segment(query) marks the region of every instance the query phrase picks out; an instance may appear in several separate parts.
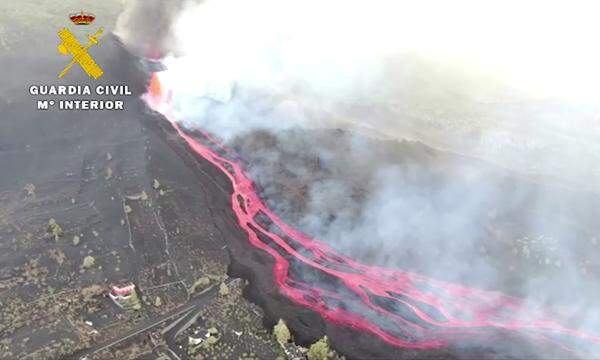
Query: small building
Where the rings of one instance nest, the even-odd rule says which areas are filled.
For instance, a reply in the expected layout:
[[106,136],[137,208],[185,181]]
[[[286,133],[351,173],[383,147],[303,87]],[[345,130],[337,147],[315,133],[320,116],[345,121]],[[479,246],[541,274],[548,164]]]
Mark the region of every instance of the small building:
[[201,343],[204,339],[201,337],[193,338],[195,337],[189,336],[188,339],[188,344],[193,345],[197,345]]
[[116,285],[111,286],[111,291],[107,294],[115,304],[120,307],[126,309],[132,309],[136,310],[140,308],[141,305],[136,292],[134,283],[126,283],[128,284]]

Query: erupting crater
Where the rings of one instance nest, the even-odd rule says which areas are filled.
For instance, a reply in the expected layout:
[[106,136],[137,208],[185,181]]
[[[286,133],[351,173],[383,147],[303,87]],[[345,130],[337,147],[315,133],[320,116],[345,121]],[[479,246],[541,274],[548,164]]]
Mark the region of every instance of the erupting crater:
[[373,334],[394,347],[409,349],[436,349],[479,339],[488,341],[507,333],[514,333],[535,343],[555,346],[576,356],[581,350],[578,345],[584,343],[586,349],[600,349],[600,336],[563,326],[559,317],[546,309],[498,292],[481,290],[458,284],[438,280],[405,270],[395,270],[362,264],[337,252],[329,246],[289,226],[268,208],[258,195],[256,189],[235,152],[207,132],[194,128],[194,137],[183,129],[172,112],[169,92],[160,83],[157,75],[153,74],[145,100],[152,109],[162,113],[194,152],[214,165],[228,177],[232,185],[231,206],[241,228],[245,230],[252,245],[270,255],[274,260],[273,272],[276,285],[281,293],[295,303],[309,308],[322,316],[326,321]]

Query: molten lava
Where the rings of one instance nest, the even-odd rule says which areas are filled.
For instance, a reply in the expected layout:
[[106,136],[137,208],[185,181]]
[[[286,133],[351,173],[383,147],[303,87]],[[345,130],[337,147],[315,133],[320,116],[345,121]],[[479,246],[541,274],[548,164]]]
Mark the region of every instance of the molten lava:
[[205,132],[195,130],[195,137],[185,132],[172,116],[169,101],[165,96],[158,78],[154,73],[145,99],[151,108],[161,111],[194,152],[210,162],[226,174],[233,186],[231,205],[239,224],[246,232],[252,245],[270,254],[275,262],[273,269],[275,282],[283,294],[293,301],[315,311],[328,321],[369,332],[397,347],[417,349],[438,348],[466,339],[488,339],[507,331],[514,331],[535,341],[551,343],[569,351],[575,341],[583,341],[594,346],[600,345],[600,336],[564,327],[543,309],[526,305],[524,301],[497,292],[480,290],[462,285],[441,281],[411,272],[364,265],[338,253],[327,245],[308,236],[289,226],[268,208],[258,195],[252,181],[244,170],[235,153]]

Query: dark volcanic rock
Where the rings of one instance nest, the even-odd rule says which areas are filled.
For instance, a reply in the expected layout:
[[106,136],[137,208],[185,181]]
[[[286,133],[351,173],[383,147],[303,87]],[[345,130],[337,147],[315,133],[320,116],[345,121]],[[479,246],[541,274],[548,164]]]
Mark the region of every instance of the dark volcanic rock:
[[[207,259],[224,266],[229,260],[223,247],[227,245],[230,257],[229,275],[249,279],[246,296],[264,308],[267,314],[265,325],[270,328],[280,317],[286,320],[299,344],[308,345],[327,334],[336,350],[353,359],[476,358],[530,357],[526,346],[513,346],[512,352],[503,352],[490,344],[483,351],[480,344],[462,348],[421,352],[393,348],[372,335],[326,322],[316,313],[292,302],[280,294],[273,281],[272,260],[269,255],[251,246],[231,210],[230,201],[231,186],[226,177],[208,162],[194,155],[161,116],[148,110],[138,97],[126,98],[126,111],[113,113],[87,112],[40,112],[36,110],[24,84],[68,82],[55,80],[55,70],[63,66],[64,59],[57,56],[52,43],[43,49],[26,49],[31,56],[15,55],[2,59],[4,68],[10,69],[19,63],[31,72],[14,74],[3,90],[0,136],[0,187],[3,210],[9,212],[10,222],[2,223],[0,264],[7,275],[19,274],[29,258],[42,258],[41,264],[49,273],[48,282],[37,285],[32,281],[13,292],[29,303],[39,296],[46,296],[48,285],[60,290],[130,280],[148,287],[182,279],[191,282],[206,269],[201,267],[200,260]],[[106,37],[96,59],[105,66],[106,74],[97,84],[127,83],[136,96],[144,93],[149,77],[140,66],[138,60],[122,48],[115,38]],[[124,216],[121,196],[150,190],[155,177],[171,192],[163,198],[152,193],[152,207],[132,202],[131,225],[132,236],[120,221]],[[45,318],[37,313],[46,311],[45,306],[23,311],[25,318],[15,336],[19,339],[33,335]],[[49,216],[55,218],[62,227],[69,242],[57,243],[47,237],[45,230]],[[55,340],[54,336],[77,338],[78,333],[69,326],[67,331],[48,332],[38,338],[28,351]],[[90,252],[97,255],[100,267],[80,273],[81,259]],[[26,199],[21,192],[25,183],[36,183],[38,194],[36,200]],[[47,251],[59,248],[66,253],[66,260],[58,266],[52,260]],[[27,232],[33,232],[35,242],[24,251],[12,239],[25,239]],[[70,236],[84,233],[82,244],[77,247],[70,245]],[[69,83],[88,81],[82,73],[72,72]],[[183,291],[169,293],[173,302],[182,301]],[[113,179],[107,179],[106,166],[113,168]],[[15,294],[1,293],[2,301]],[[113,160],[107,160],[107,152],[112,154]],[[2,336],[10,337],[12,333],[2,332]],[[38,52],[52,55],[37,57]],[[71,208],[71,199],[75,199],[75,207]],[[164,241],[163,230],[170,242]],[[88,316],[84,310],[78,316]]]

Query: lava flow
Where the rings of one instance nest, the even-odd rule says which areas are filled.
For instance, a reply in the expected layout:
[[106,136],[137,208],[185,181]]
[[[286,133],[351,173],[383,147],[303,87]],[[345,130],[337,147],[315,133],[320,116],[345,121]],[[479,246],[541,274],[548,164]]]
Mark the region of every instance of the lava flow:
[[165,91],[154,73],[145,99],[150,107],[164,114],[192,150],[221,170],[232,182],[231,204],[240,226],[246,231],[252,245],[270,254],[275,262],[273,269],[275,282],[283,294],[293,301],[315,311],[328,321],[372,333],[392,345],[403,348],[420,349],[440,348],[465,339],[490,338],[508,332],[517,332],[535,342],[550,343],[568,351],[574,351],[574,343],[583,342],[595,348],[600,345],[600,336],[562,326],[544,309],[527,304],[522,300],[496,292],[480,290],[457,284],[441,281],[411,272],[364,265],[338,253],[327,245],[290,227],[271,211],[259,197],[253,184],[234,152],[206,132],[194,130],[194,136],[183,130],[171,113],[170,102],[164,95]]

